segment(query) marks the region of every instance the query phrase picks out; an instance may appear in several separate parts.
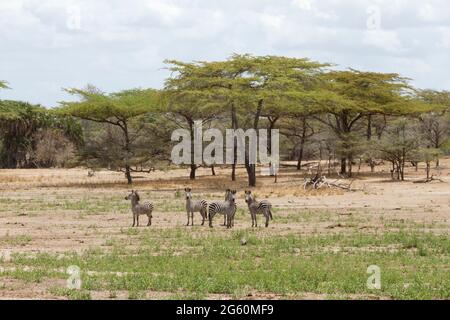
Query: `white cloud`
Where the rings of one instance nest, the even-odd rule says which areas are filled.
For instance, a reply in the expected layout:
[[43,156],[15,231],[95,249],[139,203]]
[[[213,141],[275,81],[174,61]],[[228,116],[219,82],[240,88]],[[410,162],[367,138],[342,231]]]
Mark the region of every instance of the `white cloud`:
[[376,47],[380,49],[385,50],[391,53],[395,53],[396,54],[401,53],[402,49],[402,45],[397,33],[394,31],[374,30],[366,31],[363,39],[363,43],[372,46]]
[[437,45],[438,48],[449,49],[450,47],[450,26],[448,27],[443,27],[438,29],[441,35],[441,38]]
[[[0,98],[22,99],[53,106],[59,100],[68,98],[59,88],[93,83],[108,91],[140,86],[161,87],[166,74],[162,61],[167,58],[186,60],[214,60],[227,58],[233,52],[298,56],[307,56],[315,60],[336,63],[346,67],[398,72],[415,79],[419,86],[441,88],[449,83],[447,72],[450,68],[450,3],[446,0],[320,0],[226,0],[25,0],[0,0],[0,79],[8,80],[13,89],[0,92]],[[380,7],[380,27],[374,30],[367,29],[368,9],[373,5]],[[80,13],[79,28],[73,28],[73,14]]]
[[280,16],[267,14],[262,14],[260,20],[261,18],[261,21],[267,28],[272,29],[280,30],[282,27],[284,16]]
[[302,10],[307,10],[307,11],[311,10],[312,5],[312,1],[310,0],[292,0],[291,4]]
[[146,6],[150,11],[154,13],[165,22],[171,24],[175,22],[181,16],[183,11],[182,8],[170,1],[158,0],[146,0],[145,2]]

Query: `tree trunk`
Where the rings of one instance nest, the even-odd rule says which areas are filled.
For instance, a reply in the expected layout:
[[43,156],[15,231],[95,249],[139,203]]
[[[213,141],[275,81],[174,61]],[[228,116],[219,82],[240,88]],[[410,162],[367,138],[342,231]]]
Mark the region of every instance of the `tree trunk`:
[[197,165],[195,164],[191,164],[190,167],[190,180],[195,180],[196,178],[196,173]]
[[[245,155],[246,161],[246,167],[248,175],[248,179],[249,187],[256,187],[256,164],[249,164],[249,150],[246,145]],[[257,132],[258,132],[259,119],[260,117],[264,102],[261,98],[258,102],[258,104],[254,119],[253,125],[253,129]],[[269,137],[271,137],[271,133],[269,131]],[[258,137],[259,139],[259,134]]]
[[376,166],[374,159],[370,159],[369,162],[371,170],[371,173],[374,173],[375,171],[375,164]]
[[123,131],[125,139],[125,150],[126,154],[125,165],[125,175],[127,179],[128,185],[132,184],[133,180],[132,182],[131,170],[129,162],[130,148],[130,140],[129,135],[127,122],[123,120],[123,124],[118,126],[123,130]]
[[129,165],[127,163],[125,166],[125,174],[127,181],[127,182],[130,186],[132,183],[131,169]]
[[350,157],[349,156],[348,163],[348,177],[351,178],[353,174],[352,171],[353,165],[352,161],[353,163],[353,159]]
[[248,176],[248,181],[249,187],[256,187],[256,165],[252,164],[246,164],[246,168]]
[[404,148],[402,153],[401,168],[401,180],[404,181],[405,179],[404,173],[405,167],[406,151]]
[[396,162],[392,161],[391,177],[392,180],[394,180],[395,167],[395,163]]
[[300,143],[300,147],[297,165],[297,170],[301,170],[301,166],[303,158],[304,149],[304,145],[306,140],[306,118],[303,118],[302,123],[302,134]]
[[346,160],[348,160],[344,157],[342,158],[341,159],[341,167],[340,174],[345,174],[347,173],[347,169]]
[[372,115],[368,115],[367,120],[368,118],[367,129],[367,140],[370,141],[372,137]]
[[302,143],[300,146],[300,148],[298,157],[297,166],[297,170],[300,171],[301,169],[303,157],[304,147]]

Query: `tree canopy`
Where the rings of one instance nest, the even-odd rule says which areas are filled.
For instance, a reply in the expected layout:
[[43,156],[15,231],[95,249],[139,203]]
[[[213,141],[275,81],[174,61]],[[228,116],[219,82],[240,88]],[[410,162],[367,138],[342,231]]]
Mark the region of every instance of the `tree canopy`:
[[118,132],[105,126],[101,128],[107,135],[106,140],[100,145],[94,143],[95,148],[88,153],[91,156],[108,160],[115,159],[114,165],[124,168],[125,174],[129,184],[132,184],[131,167],[133,162],[133,158],[137,157],[143,153],[141,151],[138,155],[136,143],[141,137],[134,131],[140,131],[143,127],[143,122],[139,123],[137,129],[132,121],[137,118],[142,117],[150,113],[160,110],[159,91],[152,89],[136,89],[128,90],[107,94],[92,86],[82,89],[78,89],[74,88],[65,90],[69,93],[78,97],[81,101],[73,102],[61,102],[61,107],[58,112],[61,114],[112,126],[119,130]]
[[2,89],[9,88],[7,84],[9,84],[5,81],[0,80],[0,89]]

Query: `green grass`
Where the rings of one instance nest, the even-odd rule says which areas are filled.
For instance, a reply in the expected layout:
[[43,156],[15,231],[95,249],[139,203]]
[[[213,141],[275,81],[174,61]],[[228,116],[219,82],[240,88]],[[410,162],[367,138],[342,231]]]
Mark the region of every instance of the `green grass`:
[[90,300],[91,296],[89,292],[85,290],[80,290],[63,288],[55,287],[51,289],[50,290],[51,293],[58,296],[62,296],[66,297],[71,300]]
[[[203,298],[210,294],[225,294],[240,298],[250,291],[279,294],[285,296],[298,296],[304,293],[315,293],[338,297],[351,295],[370,296],[385,296],[397,299],[450,299],[450,241],[449,237],[417,232],[396,232],[380,235],[357,233],[346,235],[341,234],[301,236],[297,235],[278,236],[268,235],[263,231],[245,230],[219,234],[210,229],[193,237],[191,230],[176,228],[168,230],[144,230],[137,232],[128,229],[124,232],[135,238],[134,244],[140,244],[138,249],[130,249],[118,242],[112,242],[107,250],[95,249],[82,254],[70,253],[59,259],[54,255],[43,253],[31,258],[24,255],[14,255],[12,263],[18,267],[32,266],[40,270],[64,268],[70,265],[77,265],[83,270],[95,271],[95,274],[82,274],[84,293],[94,289],[112,292],[128,290],[130,299],[141,298],[145,290],[173,292],[173,298]],[[366,288],[367,270],[368,265],[379,265],[382,273],[382,289],[373,291]],[[246,245],[241,245],[241,238],[248,240]],[[64,291],[64,296],[78,297]],[[51,276],[44,273],[42,277]]]

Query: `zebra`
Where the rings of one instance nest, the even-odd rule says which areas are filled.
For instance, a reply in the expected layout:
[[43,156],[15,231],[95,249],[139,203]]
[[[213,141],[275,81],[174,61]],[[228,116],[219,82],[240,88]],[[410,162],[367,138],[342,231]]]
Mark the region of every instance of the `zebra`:
[[230,190],[229,192],[227,191],[228,196],[226,201],[222,202],[216,201],[218,202],[211,202],[208,207],[209,226],[212,228],[213,227],[212,223],[213,219],[216,214],[224,214],[225,216],[227,229],[232,228],[232,223],[236,209],[235,200],[236,190]]
[[251,215],[252,221],[252,227],[257,227],[257,220],[256,215],[259,214],[263,214],[266,219],[265,225],[266,229],[269,225],[269,219],[273,221],[272,211],[271,213],[272,206],[270,202],[266,200],[260,201],[256,201],[254,196],[251,192],[246,190],[245,193],[245,201],[247,204]]
[[202,216],[203,220],[201,225],[203,226],[207,217],[207,209],[208,205],[206,200],[192,200],[192,189],[190,188],[185,188],[186,200],[186,210],[188,219],[187,224],[188,227],[190,219],[192,223],[192,227],[194,224],[193,220],[194,218],[194,212],[200,212],[201,216]]
[[130,194],[125,197],[125,200],[131,200],[131,207],[133,215],[133,223],[132,227],[134,227],[137,221],[137,227],[139,227],[139,216],[142,215],[147,215],[148,219],[148,223],[147,226],[151,226],[152,213],[153,209],[154,208],[152,203],[150,202],[146,202],[142,204],[139,204],[140,198],[140,197],[137,191],[133,190],[132,190]]
[[[231,215],[232,219],[231,223],[231,226],[234,227],[234,219],[237,208],[236,204],[234,204],[234,210],[232,214]],[[230,189],[227,189],[225,195],[225,201],[228,201],[230,197],[231,191]],[[224,222],[223,226],[227,226],[227,216],[228,215],[224,214]]]

